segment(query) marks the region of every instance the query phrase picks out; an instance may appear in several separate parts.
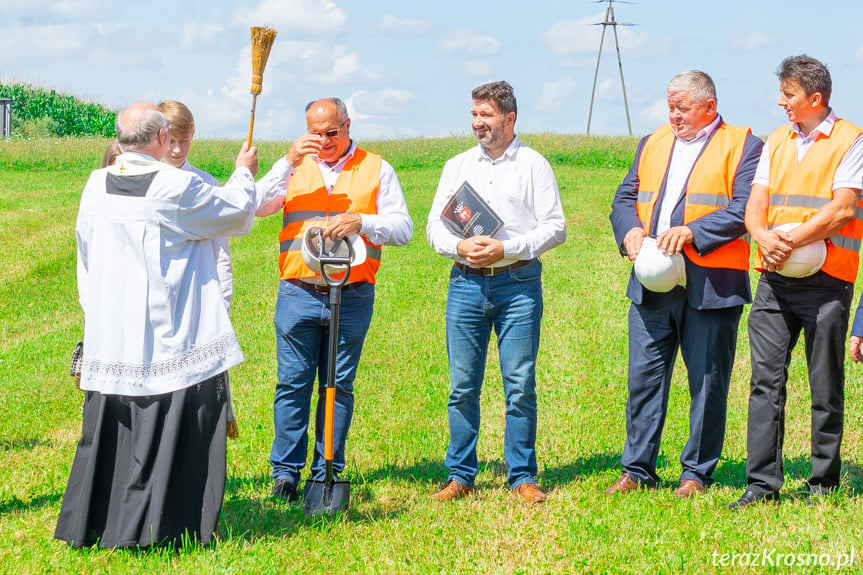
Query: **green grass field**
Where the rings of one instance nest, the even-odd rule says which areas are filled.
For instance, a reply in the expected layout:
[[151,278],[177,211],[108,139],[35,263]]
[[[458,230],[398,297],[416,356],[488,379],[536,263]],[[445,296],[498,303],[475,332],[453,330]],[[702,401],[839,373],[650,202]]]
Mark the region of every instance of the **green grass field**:
[[[425,222],[444,160],[472,145],[470,137],[363,143],[386,157],[397,169],[414,223],[414,240],[405,248],[385,248],[375,312],[356,383],[356,411],[347,446],[352,507],[336,520],[305,519],[299,506],[280,505],[267,498],[271,485],[268,455],[273,433],[271,401],[277,376],[272,321],[276,295],[279,216],[257,221],[250,236],[231,240],[236,282],[232,317],[247,360],[230,373],[241,436],[228,444],[228,480],[217,544],[207,548],[137,551],[73,550],[52,537],[80,428],[82,396],[68,376],[68,358],[83,326],[76,290],[74,226],[79,196],[90,170],[98,166],[107,139],[0,140],[0,530],[0,572],[15,573],[708,573],[816,573],[837,571],[816,561],[856,561],[839,573],[863,571],[863,470],[861,368],[848,364],[842,492],[818,506],[807,507],[801,492],[810,467],[808,390],[802,348],[795,349],[787,397],[784,502],[733,513],[724,509],[745,487],[745,448],[749,363],[744,315],[730,397],[727,438],[715,488],[689,502],[671,497],[680,472],[679,452],[687,437],[689,401],[684,369],[677,366],[660,457],[661,489],[608,499],[602,492],[618,475],[625,430],[627,342],[625,285],[631,264],[618,256],[607,218],[614,192],[630,163],[637,140],[530,135],[521,138],[551,159],[567,214],[567,242],[545,256],[543,340],[538,361],[539,385],[538,480],[551,496],[544,506],[527,506],[506,490],[503,454],[503,398],[495,350],[491,352],[484,389],[478,494],[469,499],[442,506],[427,497],[448,475],[443,462],[448,437],[446,414],[448,387],[443,320],[449,262],[436,255],[425,241]],[[239,142],[200,141],[193,147],[191,161],[225,181]],[[261,174],[289,147],[286,142],[261,143]]]

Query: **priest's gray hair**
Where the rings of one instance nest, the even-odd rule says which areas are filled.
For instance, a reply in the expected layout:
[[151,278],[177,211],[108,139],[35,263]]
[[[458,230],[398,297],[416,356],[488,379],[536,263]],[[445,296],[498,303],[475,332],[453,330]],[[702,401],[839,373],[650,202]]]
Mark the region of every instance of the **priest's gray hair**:
[[170,124],[166,116],[155,107],[142,110],[136,117],[127,118],[126,109],[118,114],[115,121],[115,126],[118,142],[122,150],[134,149],[145,147],[157,141],[160,129],[169,130]]

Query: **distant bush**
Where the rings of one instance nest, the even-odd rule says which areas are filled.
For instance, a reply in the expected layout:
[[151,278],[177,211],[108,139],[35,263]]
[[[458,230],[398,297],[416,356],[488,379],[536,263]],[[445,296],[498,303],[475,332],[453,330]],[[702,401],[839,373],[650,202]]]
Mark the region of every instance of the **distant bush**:
[[43,136],[81,136],[90,135],[108,137],[114,136],[114,128],[115,112],[99,104],[84,101],[71,95],[26,84],[15,83],[5,84],[0,83],[0,98],[11,98],[12,132],[26,137]]
[[14,133],[22,136],[26,138],[43,137],[50,137],[56,135],[57,124],[51,117],[46,116],[32,120],[21,120],[14,123]]

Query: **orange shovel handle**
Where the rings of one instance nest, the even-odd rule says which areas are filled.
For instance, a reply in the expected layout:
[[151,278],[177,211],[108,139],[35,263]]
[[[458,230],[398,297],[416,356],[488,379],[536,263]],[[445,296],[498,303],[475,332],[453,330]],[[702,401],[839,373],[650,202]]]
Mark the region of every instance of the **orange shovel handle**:
[[336,388],[327,386],[325,398],[325,418],[324,441],[324,456],[325,460],[332,461],[334,457],[333,441],[334,437],[334,420],[335,400]]

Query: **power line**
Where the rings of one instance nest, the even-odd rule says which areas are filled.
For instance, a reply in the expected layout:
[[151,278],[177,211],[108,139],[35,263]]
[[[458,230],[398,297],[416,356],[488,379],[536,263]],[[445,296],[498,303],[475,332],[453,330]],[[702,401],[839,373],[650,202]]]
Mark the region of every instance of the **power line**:
[[634,4],[634,2],[628,2],[624,0],[597,0],[593,3],[608,3],[604,22],[594,24],[603,26],[591,96],[589,114],[587,128],[587,133],[589,136],[597,80],[604,40],[607,27],[611,25],[614,35],[625,109],[627,124],[630,136],[632,136],[632,132],[621,59],[618,36],[616,31],[617,26],[632,26],[632,24],[616,22],[614,12],[613,3]]

